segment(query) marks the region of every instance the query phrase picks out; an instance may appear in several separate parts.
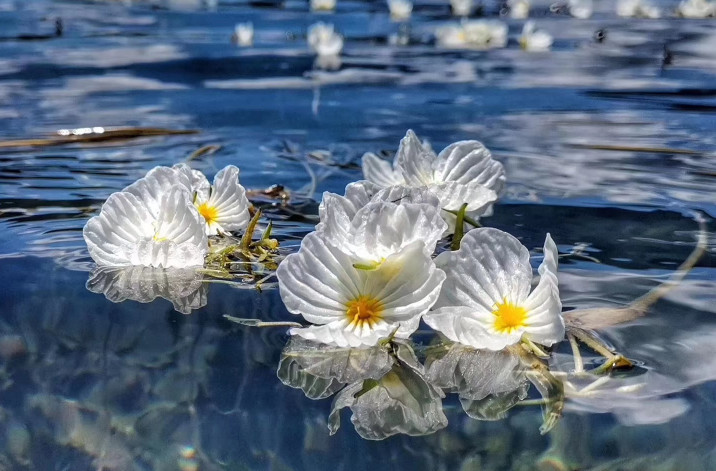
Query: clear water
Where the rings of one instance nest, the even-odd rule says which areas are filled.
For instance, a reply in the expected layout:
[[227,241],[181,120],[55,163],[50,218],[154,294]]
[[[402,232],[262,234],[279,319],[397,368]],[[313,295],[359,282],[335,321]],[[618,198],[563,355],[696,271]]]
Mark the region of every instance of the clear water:
[[[604,339],[640,365],[636,375],[647,379],[637,393],[569,401],[563,418],[552,432],[541,437],[539,407],[516,407],[503,421],[485,422],[468,418],[454,394],[442,400],[449,426],[425,437],[398,435],[382,441],[365,441],[356,433],[345,410],[337,434],[329,437],[327,423],[331,399],[313,401],[278,381],[276,369],[287,338],[284,329],[254,329],[229,323],[222,314],[282,321],[291,318],[272,287],[259,291],[236,284],[197,283],[192,278],[174,286],[203,307],[184,316],[166,300],[114,302],[86,288],[92,265],[80,236],[83,225],[109,195],[140,177],[153,166],[180,162],[203,145],[221,145],[219,152],[192,160],[192,165],[210,175],[228,163],[240,166],[242,183],[254,190],[282,184],[295,195],[286,209],[263,202],[287,253],[295,249],[314,223],[321,191],[341,192],[346,183],[360,178],[359,158],[364,151],[393,151],[408,127],[438,148],[459,139],[481,139],[507,167],[508,193],[485,224],[515,233],[529,249],[537,249],[550,231],[564,255],[583,243],[588,257],[564,256],[560,269],[561,294],[566,309],[624,305],[664,281],[689,254],[696,238],[698,210],[713,229],[716,212],[716,20],[617,20],[612,1],[599,2],[593,19],[582,21],[548,14],[548,2],[533,2],[533,17],[557,38],[552,53],[525,54],[512,39],[507,49],[483,52],[437,50],[430,42],[430,31],[451,19],[446,2],[416,2],[409,47],[390,46],[385,39],[400,28],[389,20],[384,2],[341,1],[335,15],[308,14],[305,2],[255,3],[220,1],[216,10],[195,2],[82,2],[1,0],[0,5],[0,137],[11,140],[44,137],[64,128],[130,126],[198,130],[193,134],[47,147],[1,147],[0,161],[0,469],[77,470],[272,469],[380,470],[385,469],[716,470],[716,289],[714,242],[685,281],[639,320],[601,332]],[[340,71],[317,71],[305,46],[306,26],[320,19],[334,22],[347,39]],[[250,19],[257,31],[255,48],[241,50],[229,42],[234,24]],[[62,18],[64,35],[53,38],[56,18]],[[522,23],[509,20],[511,39],[518,35]],[[672,64],[661,65],[665,45],[672,54]],[[607,30],[604,43],[592,40],[597,29]],[[485,11],[494,17],[500,6],[487,1]]]

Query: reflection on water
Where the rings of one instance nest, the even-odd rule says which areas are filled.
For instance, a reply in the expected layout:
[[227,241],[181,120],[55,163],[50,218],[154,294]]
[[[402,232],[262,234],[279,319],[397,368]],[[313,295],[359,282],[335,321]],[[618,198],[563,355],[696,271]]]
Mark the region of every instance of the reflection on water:
[[[409,127],[437,148],[460,139],[481,139],[507,167],[508,196],[483,223],[514,233],[535,254],[549,231],[561,249],[560,288],[566,310],[624,306],[664,281],[688,255],[695,241],[694,209],[714,218],[714,74],[716,34],[712,19],[618,19],[613,1],[596,2],[593,18],[582,21],[549,13],[550,1],[533,1],[530,14],[555,40],[552,51],[536,54],[520,50],[516,41],[524,22],[508,18],[508,48],[485,51],[436,49],[434,29],[454,23],[448,3],[416,2],[409,23],[391,23],[386,4],[339,0],[336,14],[308,14],[306,4],[184,1],[85,2],[0,0],[0,136],[2,140],[44,138],[61,129],[117,126],[201,131],[197,134],[150,136],[115,141],[0,148],[0,304],[0,469],[367,469],[587,469],[712,470],[716,465],[714,433],[714,241],[688,278],[638,320],[600,332],[601,338],[637,365],[630,371],[607,377],[571,375],[575,360],[566,341],[554,354],[549,367],[564,384],[564,416],[549,434],[541,437],[542,411],[529,403],[540,400],[540,381],[528,375],[514,356],[436,347],[431,337],[418,335],[415,345],[326,354],[287,337],[283,328],[259,329],[230,324],[222,315],[278,321],[289,319],[271,279],[258,291],[237,280],[208,283],[204,274],[145,269],[103,270],[93,268],[80,229],[108,197],[156,166],[179,163],[207,144],[215,151],[191,157],[190,164],[210,176],[228,164],[238,165],[254,203],[265,211],[285,252],[293,251],[315,223],[321,191],[341,192],[348,181],[359,179],[358,160],[365,151],[388,154]],[[342,57],[319,68],[305,43],[307,26],[327,16],[346,40]],[[241,48],[230,42],[236,23],[254,23],[254,46]],[[603,361],[583,348],[585,370]],[[487,1],[483,13],[495,17],[501,6]],[[654,1],[667,12],[679,2]]]

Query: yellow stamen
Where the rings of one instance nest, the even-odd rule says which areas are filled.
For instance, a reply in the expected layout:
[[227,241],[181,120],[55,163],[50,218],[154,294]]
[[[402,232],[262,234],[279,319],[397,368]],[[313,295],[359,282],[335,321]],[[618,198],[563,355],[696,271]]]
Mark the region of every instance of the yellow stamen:
[[155,233],[153,237],[153,240],[157,242],[161,242],[169,240],[165,237],[161,236],[157,233]]
[[219,217],[219,213],[218,209],[214,206],[210,206],[207,201],[198,206],[197,207],[198,211],[206,221],[208,225],[209,224],[215,223]]
[[495,315],[494,327],[499,333],[509,334],[516,330],[526,326],[527,314],[527,310],[524,308],[511,303],[505,299],[502,303],[497,303],[492,313]]
[[381,302],[375,298],[365,295],[361,295],[346,303],[346,316],[350,322],[350,326],[362,328],[367,324],[371,329],[382,317],[382,312],[384,308]]

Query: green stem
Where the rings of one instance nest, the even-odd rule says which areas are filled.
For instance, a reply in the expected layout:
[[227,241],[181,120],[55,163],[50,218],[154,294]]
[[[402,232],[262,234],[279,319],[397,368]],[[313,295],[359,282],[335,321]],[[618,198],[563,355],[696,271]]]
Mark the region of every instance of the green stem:
[[465,212],[467,207],[467,203],[464,203],[460,208],[456,215],[457,217],[455,231],[451,245],[451,250],[458,250],[460,247],[460,242],[464,235],[464,228]]

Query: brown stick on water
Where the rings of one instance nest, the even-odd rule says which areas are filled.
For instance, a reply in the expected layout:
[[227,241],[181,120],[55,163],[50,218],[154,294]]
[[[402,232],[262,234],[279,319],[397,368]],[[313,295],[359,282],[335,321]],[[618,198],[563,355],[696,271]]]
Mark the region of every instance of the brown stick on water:
[[76,130],[63,130],[56,135],[48,138],[28,139],[8,140],[0,141],[0,148],[35,147],[42,147],[75,144],[98,143],[116,140],[126,140],[144,137],[196,134],[200,131],[194,130],[176,130],[160,128],[119,128],[113,129],[101,128],[101,131],[94,131],[92,127]]
[[677,286],[695,265],[704,253],[707,246],[707,233],[705,221],[699,217],[699,231],[697,245],[686,260],[682,263],[674,274],[666,281],[635,300],[627,306],[620,308],[603,308],[583,309],[571,311],[564,314],[565,322],[568,327],[592,330],[598,330],[630,321],[645,315],[648,309],[660,299]]

